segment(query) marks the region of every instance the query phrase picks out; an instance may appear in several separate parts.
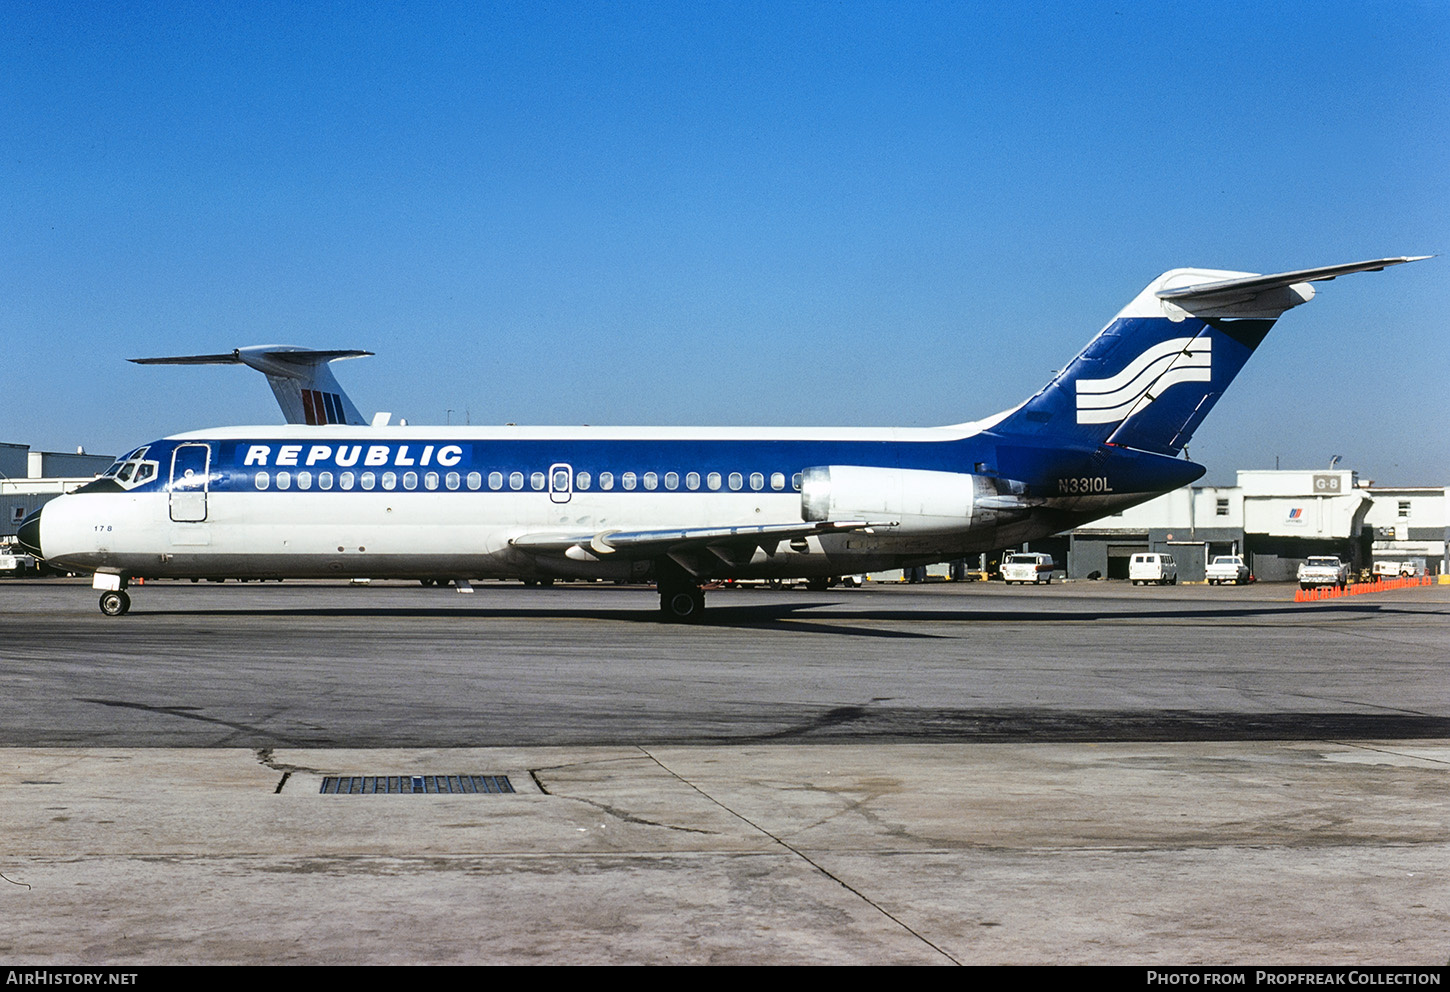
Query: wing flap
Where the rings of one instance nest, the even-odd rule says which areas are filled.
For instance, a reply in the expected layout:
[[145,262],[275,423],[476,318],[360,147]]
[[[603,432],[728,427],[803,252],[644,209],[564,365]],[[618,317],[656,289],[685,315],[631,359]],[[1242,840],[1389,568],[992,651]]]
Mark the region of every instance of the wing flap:
[[605,531],[594,533],[534,533],[519,535],[509,542],[511,546],[527,553],[579,557],[581,553],[597,558],[618,554],[627,558],[653,557],[682,551],[774,546],[780,541],[823,534],[895,526],[895,522],[849,521],[797,522],[747,526],[641,530],[635,531]]

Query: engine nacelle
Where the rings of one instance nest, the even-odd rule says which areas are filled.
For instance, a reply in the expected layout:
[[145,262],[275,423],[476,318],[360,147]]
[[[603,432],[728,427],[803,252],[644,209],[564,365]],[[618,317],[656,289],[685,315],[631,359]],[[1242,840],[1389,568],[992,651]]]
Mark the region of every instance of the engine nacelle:
[[805,521],[862,520],[899,523],[897,533],[948,533],[968,530],[971,526],[976,485],[972,474],[910,469],[851,466],[816,466],[802,472],[802,516]]

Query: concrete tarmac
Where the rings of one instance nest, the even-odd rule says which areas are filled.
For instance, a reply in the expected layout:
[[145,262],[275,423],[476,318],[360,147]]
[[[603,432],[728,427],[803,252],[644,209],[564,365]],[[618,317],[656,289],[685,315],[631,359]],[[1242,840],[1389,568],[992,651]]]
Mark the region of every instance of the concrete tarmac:
[[[535,590],[481,583],[473,596],[405,586],[147,584],[128,618],[103,618],[84,584],[0,583],[0,957],[12,964],[307,963],[779,963],[1444,964],[1450,955],[1450,692],[1444,679],[1450,587],[1390,592],[1321,604],[1292,604],[1292,587],[1138,589],[1119,583],[1082,583],[1013,591],[978,584],[815,593],[712,592],[704,626],[654,624],[650,591],[597,586]],[[503,795],[322,795],[324,775],[506,774],[517,792]]]

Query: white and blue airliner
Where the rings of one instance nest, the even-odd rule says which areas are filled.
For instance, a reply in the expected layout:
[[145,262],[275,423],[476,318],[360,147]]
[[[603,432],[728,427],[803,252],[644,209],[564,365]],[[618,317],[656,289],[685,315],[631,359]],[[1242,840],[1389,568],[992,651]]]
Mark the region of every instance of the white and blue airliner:
[[927,429],[421,427],[365,421],[327,368],[330,361],[368,353],[261,346],[226,354],[143,361],[240,362],[267,373],[289,424],[193,431],[150,442],[124,455],[98,479],[45,505],[21,524],[18,540],[58,569],[92,572],[104,614],[125,614],[131,578],[191,578],[630,579],[655,581],[664,618],[686,621],[700,616],[707,581],[730,578],[813,578],[922,565],[1020,544],[1084,524],[1193,482],[1206,470],[1182,456],[1195,430],[1282,313],[1313,298],[1312,282],[1417,260],[1398,257],[1268,275],[1201,269],[1173,269],[1154,280],[1044,387],[1017,407],[979,421]]

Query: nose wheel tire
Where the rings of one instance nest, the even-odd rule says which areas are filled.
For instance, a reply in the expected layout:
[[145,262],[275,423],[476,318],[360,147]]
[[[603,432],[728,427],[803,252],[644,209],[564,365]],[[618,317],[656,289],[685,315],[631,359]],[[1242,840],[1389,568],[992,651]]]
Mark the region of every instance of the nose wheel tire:
[[124,591],[106,591],[101,595],[99,603],[101,612],[108,616],[120,616],[125,614],[129,611],[131,604],[130,596]]

